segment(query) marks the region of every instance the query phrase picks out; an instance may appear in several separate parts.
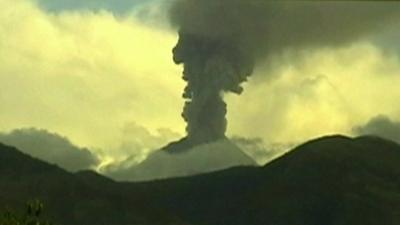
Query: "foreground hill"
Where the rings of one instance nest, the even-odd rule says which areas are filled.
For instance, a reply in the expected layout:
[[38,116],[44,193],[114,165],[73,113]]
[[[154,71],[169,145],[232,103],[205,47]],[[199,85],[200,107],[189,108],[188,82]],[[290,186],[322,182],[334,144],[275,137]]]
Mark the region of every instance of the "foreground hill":
[[[341,225],[349,224],[354,225],[400,225],[400,146],[392,142],[374,137],[362,137],[353,139],[342,136],[332,136],[311,141],[296,148],[289,153],[263,167],[239,167],[217,172],[191,177],[141,183],[115,182],[92,172],[83,172],[76,174],[70,174],[58,168],[33,159],[5,146],[0,146],[0,200],[5,203],[20,202],[31,196],[45,198],[51,208],[50,215],[62,222],[74,220],[70,224],[104,224],[118,225],[131,219],[133,224],[146,224],[175,224],[179,224],[204,225]],[[119,221],[114,217],[121,217],[125,219]],[[3,194],[5,189],[11,195]]]
[[[45,215],[59,224],[70,225],[87,225],[91,224],[102,225],[114,225],[157,224],[161,225],[170,224],[182,224],[171,216],[164,214],[161,210],[156,207],[147,207],[145,199],[138,195],[131,195],[127,196],[117,190],[110,192],[105,188],[101,188],[98,182],[100,177],[93,179],[87,179],[87,182],[82,181],[81,176],[72,174],[65,171],[54,165],[49,164],[29,156],[18,151],[17,149],[0,144],[0,209],[6,206],[14,208],[23,208],[26,201],[34,198],[43,201],[46,206]],[[109,181],[111,183],[114,182],[102,177],[102,183]],[[90,186],[85,183],[93,181]]]
[[400,224],[400,146],[392,142],[373,137],[364,137],[353,139],[341,136],[334,136],[315,140],[300,146],[284,156],[261,168],[250,167],[236,168],[215,173],[195,177],[140,184],[126,184],[128,188],[133,189],[137,192],[147,192],[152,203],[162,206],[170,210],[191,224],[206,225],[319,225],[339,225],[346,224],[357,225],[380,224],[393,225]]

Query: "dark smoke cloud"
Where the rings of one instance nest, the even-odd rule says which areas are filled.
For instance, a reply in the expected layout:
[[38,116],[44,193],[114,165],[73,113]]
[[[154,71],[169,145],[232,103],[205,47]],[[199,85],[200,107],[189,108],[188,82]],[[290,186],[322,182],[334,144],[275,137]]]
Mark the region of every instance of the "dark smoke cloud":
[[49,131],[33,128],[26,129],[18,129],[14,130],[9,133],[0,133],[0,142],[9,145],[17,147],[20,150],[30,155],[51,163],[54,163],[67,170],[74,172],[80,170],[92,168],[97,165],[98,161],[97,157],[91,153],[88,149],[78,147],[71,143],[68,139],[57,134],[48,132]]
[[378,136],[395,141],[400,144],[400,122],[396,121],[394,121],[388,117],[384,115],[380,115],[373,118],[364,125],[356,127],[353,130],[355,134],[360,135],[374,135]]
[[188,83],[183,96],[187,100],[182,114],[187,124],[187,140],[193,144],[211,141],[217,139],[224,138],[227,125],[225,115],[227,110],[223,97],[223,92],[231,92],[239,94],[243,91],[241,85],[252,73],[256,64],[260,61],[281,53],[286,50],[299,50],[322,47],[332,47],[348,44],[367,36],[373,32],[381,30],[396,24],[399,20],[400,10],[400,4],[393,2],[346,2],[310,1],[306,2],[294,1],[243,0],[176,0],[172,5],[170,13],[170,19],[172,23],[179,31],[179,40],[173,51],[173,58],[175,63],[184,65],[183,79]]

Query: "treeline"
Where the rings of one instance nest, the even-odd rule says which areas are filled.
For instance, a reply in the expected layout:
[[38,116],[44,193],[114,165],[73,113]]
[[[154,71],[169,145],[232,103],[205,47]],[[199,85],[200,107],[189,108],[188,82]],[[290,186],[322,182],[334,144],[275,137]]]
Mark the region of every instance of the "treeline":
[[12,210],[8,208],[3,209],[0,213],[0,225],[56,225],[46,220],[41,218],[41,217],[44,207],[43,203],[38,200],[31,200],[33,201],[28,201],[26,204],[25,209],[22,213],[18,213],[17,211]]

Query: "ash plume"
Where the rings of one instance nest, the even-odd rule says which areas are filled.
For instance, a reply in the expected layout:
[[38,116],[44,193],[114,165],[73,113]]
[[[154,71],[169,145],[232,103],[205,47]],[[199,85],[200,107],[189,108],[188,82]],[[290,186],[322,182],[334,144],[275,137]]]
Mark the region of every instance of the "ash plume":
[[182,115],[187,124],[187,136],[179,144],[183,148],[224,138],[227,125],[226,117],[227,107],[223,99],[224,93],[229,92],[240,94],[244,90],[240,85],[248,79],[257,63],[285,50],[298,50],[322,47],[334,47],[351,43],[367,36],[373,32],[395,24],[399,21],[400,5],[393,2],[353,2],[309,1],[305,2],[295,1],[242,0],[176,0],[172,5],[170,12],[170,20],[179,32],[179,40],[173,51],[173,59],[176,64],[183,64],[183,79],[188,83],[182,96],[186,101]]

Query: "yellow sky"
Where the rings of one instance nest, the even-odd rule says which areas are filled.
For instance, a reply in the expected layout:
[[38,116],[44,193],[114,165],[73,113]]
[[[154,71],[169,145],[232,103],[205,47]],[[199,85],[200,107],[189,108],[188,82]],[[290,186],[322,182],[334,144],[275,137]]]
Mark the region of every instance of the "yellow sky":
[[3,0],[0,3],[0,61],[1,101],[2,107],[0,128],[4,130],[28,126],[41,127],[62,133],[81,145],[96,146],[110,146],[124,125],[133,121],[153,131],[163,127],[171,128],[178,132],[183,132],[184,125],[179,115],[182,105],[180,94],[184,84],[180,79],[180,68],[171,63],[171,49],[175,43],[177,37],[171,32],[144,26],[132,17],[118,18],[105,11],[97,13],[89,12],[69,12],[58,14],[45,13],[30,1],[18,0],[13,4]]
[[[180,116],[183,104],[181,94],[185,84],[181,79],[181,68],[173,64],[171,50],[177,40],[176,32],[163,28],[145,25],[133,15],[117,17],[106,11],[95,12],[83,11],[52,13],[41,10],[32,0],[0,0],[0,131],[6,131],[23,127],[38,127],[65,135],[78,145],[115,153],[117,148],[126,154],[144,153],[133,148],[121,150],[121,143],[134,136],[142,140],[144,146],[153,147],[155,141],[160,145],[184,133],[185,124]],[[227,95],[228,108],[229,134],[247,137],[261,137],[267,142],[281,142],[302,141],[313,137],[334,133],[350,134],[353,126],[362,124],[378,114],[385,114],[395,119],[400,119],[400,107],[396,106],[400,95],[400,64],[397,56],[383,51],[365,40],[339,49],[322,49],[297,54],[287,53],[275,63],[267,63],[259,68],[246,87],[242,96]],[[265,78],[264,73],[274,74]],[[157,130],[161,128],[165,128],[162,133]]]
[[[327,134],[341,133],[351,135],[353,127],[362,124],[378,114],[384,114],[394,119],[400,119],[400,107],[397,102],[400,97],[400,66],[398,56],[386,52],[367,42],[360,42],[345,47],[333,49],[326,48],[310,52],[304,52],[297,54],[289,53],[284,57],[278,60],[282,63],[272,69],[260,68],[246,88],[245,93],[241,97],[229,96],[228,100],[230,106],[229,117],[231,132],[241,132],[253,136],[261,133],[269,141],[283,142],[288,139],[301,141]],[[262,79],[264,73],[272,73],[278,77],[268,80]]]

